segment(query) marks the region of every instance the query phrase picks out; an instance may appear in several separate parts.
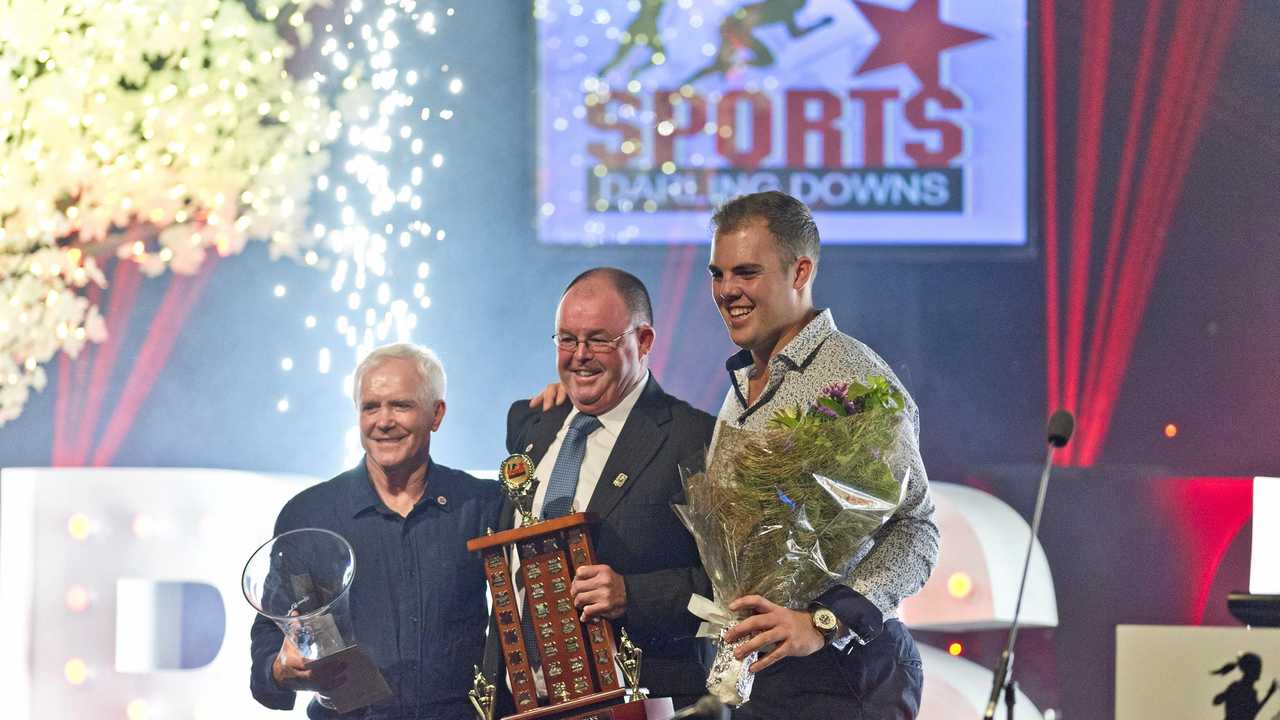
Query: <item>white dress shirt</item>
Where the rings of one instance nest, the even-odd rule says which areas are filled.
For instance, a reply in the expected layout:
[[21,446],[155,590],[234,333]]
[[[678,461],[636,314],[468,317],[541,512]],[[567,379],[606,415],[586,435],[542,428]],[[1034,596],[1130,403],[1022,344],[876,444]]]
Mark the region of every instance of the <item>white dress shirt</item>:
[[[649,378],[647,369],[642,379],[614,408],[598,416],[602,426],[589,434],[572,506],[578,513],[586,510],[602,472],[631,411],[634,407]],[[575,407],[566,417],[555,438],[535,470],[535,478],[539,483],[534,496],[532,510],[535,517],[541,514],[549,482],[555,467],[555,463],[571,422],[579,413]],[[516,512],[516,527],[520,527],[521,519]]]

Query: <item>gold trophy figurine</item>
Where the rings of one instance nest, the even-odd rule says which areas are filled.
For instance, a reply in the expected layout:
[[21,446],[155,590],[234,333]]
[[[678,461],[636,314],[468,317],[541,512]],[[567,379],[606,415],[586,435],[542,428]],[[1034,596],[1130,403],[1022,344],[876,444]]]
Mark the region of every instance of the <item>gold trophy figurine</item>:
[[493,720],[495,708],[496,686],[490,683],[479,667],[474,667],[473,687],[468,693],[470,701],[477,714],[479,720]]
[[501,463],[499,470],[499,479],[507,495],[520,513],[523,527],[531,525],[537,520],[531,512],[538,481],[533,479],[534,464],[531,458],[523,454],[512,454]]
[[634,698],[642,698],[647,697],[647,691],[640,687],[640,672],[642,661],[643,651],[631,641],[624,627],[620,634],[618,657],[618,661],[628,688],[629,695]]

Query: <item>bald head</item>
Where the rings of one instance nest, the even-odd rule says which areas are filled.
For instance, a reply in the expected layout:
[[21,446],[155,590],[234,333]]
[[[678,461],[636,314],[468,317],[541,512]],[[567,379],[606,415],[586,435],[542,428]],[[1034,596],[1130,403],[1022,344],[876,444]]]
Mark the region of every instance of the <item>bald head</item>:
[[646,288],[642,281],[632,274],[617,268],[603,266],[590,269],[582,273],[571,281],[562,294],[562,298],[578,285],[589,280],[603,283],[615,291],[628,310],[634,323],[641,323],[652,325],[652,307],[650,297]]

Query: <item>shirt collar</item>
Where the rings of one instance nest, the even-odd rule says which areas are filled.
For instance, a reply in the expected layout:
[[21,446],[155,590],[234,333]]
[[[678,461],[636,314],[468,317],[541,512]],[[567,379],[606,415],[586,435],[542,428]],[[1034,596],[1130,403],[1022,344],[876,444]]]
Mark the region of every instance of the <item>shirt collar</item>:
[[[650,377],[649,371],[646,369],[644,376],[631,391],[626,394],[618,404],[608,411],[597,416],[601,423],[604,430],[616,439],[620,434],[631,411],[637,403],[640,396]],[[575,407],[566,418],[564,428],[577,416],[578,412]]]
[[825,309],[808,322],[805,326],[776,356],[798,368],[806,365],[822,344],[829,336],[837,331],[830,309]]
[[[826,308],[808,322],[805,327],[778,352],[769,362],[784,362],[795,368],[802,368],[809,362],[825,340],[837,331],[831,310]],[[731,383],[742,405],[747,406],[746,398],[739,385],[737,374],[750,368],[755,362],[749,349],[743,349],[728,358],[725,365],[730,375]],[[771,383],[777,383],[781,378],[771,378]]]
[[[392,513],[378,494],[368,473],[367,458],[362,456],[360,463],[351,471],[356,477],[356,481],[351,484],[348,496],[348,515],[354,517],[365,511],[372,509],[379,512]],[[414,506],[414,513],[421,507],[431,505],[438,506],[441,510],[448,511],[454,485],[452,475],[449,469],[435,463],[433,459],[429,458],[426,478],[427,484],[424,494]]]

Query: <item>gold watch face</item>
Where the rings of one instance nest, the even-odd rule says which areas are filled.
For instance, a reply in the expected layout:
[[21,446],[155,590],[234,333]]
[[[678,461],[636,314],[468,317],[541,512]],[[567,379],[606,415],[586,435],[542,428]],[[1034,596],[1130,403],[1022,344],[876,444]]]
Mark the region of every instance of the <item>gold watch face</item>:
[[820,631],[824,633],[829,633],[835,631],[838,625],[838,621],[836,616],[831,610],[824,608],[819,608],[812,613],[812,621],[815,627]]
[[523,454],[512,454],[501,463],[499,471],[499,480],[508,490],[518,490],[529,483],[533,475],[535,466],[531,458]]

